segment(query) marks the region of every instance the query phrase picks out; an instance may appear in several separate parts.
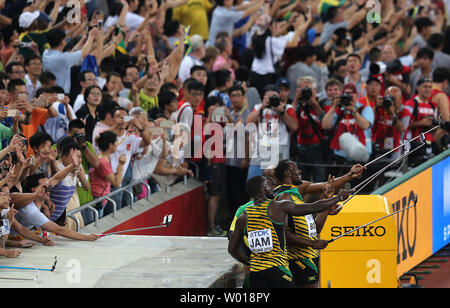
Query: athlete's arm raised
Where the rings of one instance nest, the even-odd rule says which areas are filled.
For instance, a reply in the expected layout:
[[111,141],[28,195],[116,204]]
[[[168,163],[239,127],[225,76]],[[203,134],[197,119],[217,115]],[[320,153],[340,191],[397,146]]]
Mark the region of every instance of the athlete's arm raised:
[[331,198],[317,201],[313,203],[306,203],[301,205],[303,206],[298,206],[294,203],[290,201],[285,200],[281,201],[273,201],[273,203],[269,210],[269,214],[275,221],[279,222],[283,222],[285,218],[285,215],[300,216],[322,212],[322,211],[332,209],[338,202],[346,200],[352,193],[354,191],[348,190],[341,190],[336,197]]

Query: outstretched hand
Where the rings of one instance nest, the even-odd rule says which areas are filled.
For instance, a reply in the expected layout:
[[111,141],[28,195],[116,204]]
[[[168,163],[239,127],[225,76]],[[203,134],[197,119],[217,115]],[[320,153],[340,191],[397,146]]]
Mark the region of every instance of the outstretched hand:
[[329,174],[328,181],[323,188],[323,192],[325,197],[327,198],[331,198],[334,196],[335,190],[334,183],[335,177],[330,175]]
[[367,168],[368,167],[363,166],[359,164],[353,165],[350,171],[350,176],[353,178],[357,178],[361,176]]

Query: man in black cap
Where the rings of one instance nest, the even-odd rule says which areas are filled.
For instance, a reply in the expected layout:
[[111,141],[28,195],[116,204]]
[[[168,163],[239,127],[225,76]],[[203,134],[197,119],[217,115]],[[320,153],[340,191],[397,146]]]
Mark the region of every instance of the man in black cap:
[[370,105],[374,110],[375,108],[377,99],[379,98],[381,89],[381,83],[379,79],[375,77],[369,77],[366,82],[366,95],[359,98],[359,102],[364,105]]
[[282,77],[277,81],[276,86],[278,87],[279,91],[279,97],[281,102],[287,104],[292,104],[293,100],[287,96],[289,96],[290,87],[288,78]]

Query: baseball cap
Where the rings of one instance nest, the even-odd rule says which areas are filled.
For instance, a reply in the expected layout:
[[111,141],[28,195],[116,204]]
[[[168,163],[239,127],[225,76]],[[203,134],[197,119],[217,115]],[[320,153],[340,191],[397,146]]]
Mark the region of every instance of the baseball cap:
[[276,82],[276,86],[279,87],[281,86],[289,88],[290,87],[289,80],[287,78],[283,77],[281,78]]
[[357,94],[357,90],[355,85],[350,83],[348,83],[343,86],[343,91],[345,94],[346,90],[351,90],[352,94]]
[[39,16],[38,16],[37,20],[43,20],[48,22],[52,22],[53,20],[53,19],[49,17],[46,13],[42,12],[39,12]]
[[22,28],[26,28],[30,27],[33,22],[39,17],[40,13],[40,12],[36,10],[37,11],[31,12],[24,12],[20,15],[19,20],[19,26]]
[[429,77],[422,77],[424,78],[420,78],[417,83],[417,87],[418,86],[424,83],[429,82],[433,82],[431,78]]
[[378,83],[379,84],[381,84],[380,80],[377,78],[373,76],[372,76],[367,79],[366,84],[368,84],[374,81]]

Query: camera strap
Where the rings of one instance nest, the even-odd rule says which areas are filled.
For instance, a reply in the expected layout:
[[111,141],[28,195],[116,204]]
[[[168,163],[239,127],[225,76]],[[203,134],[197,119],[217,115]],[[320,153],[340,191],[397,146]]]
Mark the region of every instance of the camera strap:
[[[323,138],[320,133],[320,129],[317,123],[315,122],[310,113],[309,106],[305,106],[304,110],[312,127],[314,132],[318,137],[320,142],[323,142]],[[299,117],[301,107],[299,107],[298,111],[298,119]]]

